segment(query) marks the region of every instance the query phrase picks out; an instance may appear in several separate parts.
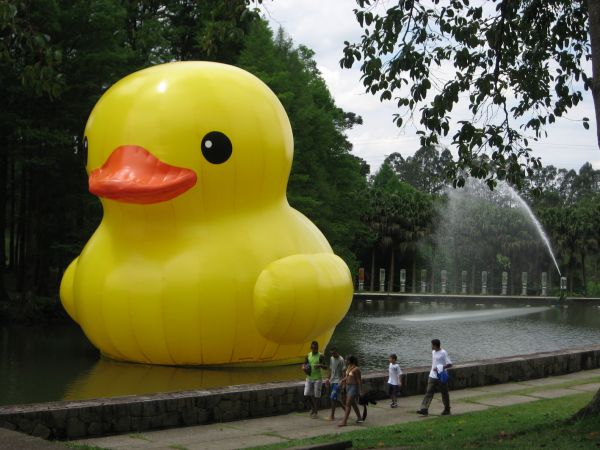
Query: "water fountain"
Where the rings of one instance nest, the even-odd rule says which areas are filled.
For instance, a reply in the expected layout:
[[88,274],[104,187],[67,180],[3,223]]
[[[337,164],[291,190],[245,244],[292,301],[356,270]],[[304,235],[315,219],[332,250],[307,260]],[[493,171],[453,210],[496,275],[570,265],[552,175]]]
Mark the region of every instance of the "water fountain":
[[[436,265],[448,269],[449,286],[453,286],[454,292],[500,294],[501,289],[500,284],[502,272],[508,272],[510,278],[505,280],[502,274],[502,293],[507,294],[504,288],[508,285],[514,293],[516,288],[520,294],[522,287],[522,271],[530,274],[529,285],[538,288],[541,283],[538,275],[547,268],[546,264],[553,264],[560,277],[560,269],[551,248],[550,241],[541,224],[525,201],[511,186],[504,182],[499,182],[495,190],[491,191],[483,181],[469,178],[464,188],[447,190],[447,202],[441,206],[439,213],[442,218],[434,239],[436,247]],[[486,271],[485,278],[476,276]]]
[[524,209],[534,225],[540,237],[545,244],[549,254],[560,276],[562,276],[561,272],[555,257],[548,237],[543,227],[537,218],[534,214],[530,207],[525,201],[511,186],[504,182],[500,182],[498,185],[498,190],[505,190],[514,200],[518,202],[520,206]]

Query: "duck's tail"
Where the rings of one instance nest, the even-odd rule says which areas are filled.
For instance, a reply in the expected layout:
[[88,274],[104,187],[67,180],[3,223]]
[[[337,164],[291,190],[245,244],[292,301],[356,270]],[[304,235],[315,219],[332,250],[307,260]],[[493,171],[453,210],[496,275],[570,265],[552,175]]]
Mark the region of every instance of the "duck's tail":
[[78,258],[74,259],[66,270],[61,281],[60,290],[60,297],[63,305],[65,309],[71,318],[77,322],[75,311],[74,302],[74,276],[77,264]]

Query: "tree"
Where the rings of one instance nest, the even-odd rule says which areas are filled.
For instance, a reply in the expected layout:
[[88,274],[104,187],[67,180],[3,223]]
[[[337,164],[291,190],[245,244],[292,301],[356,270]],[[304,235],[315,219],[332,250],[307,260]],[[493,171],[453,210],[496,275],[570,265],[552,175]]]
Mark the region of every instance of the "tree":
[[[484,179],[492,189],[497,179],[506,179],[518,185],[540,165],[540,159],[532,154],[528,140],[541,138],[546,127],[582,100],[582,90],[592,89],[597,111],[600,107],[600,44],[600,2],[580,0],[492,0],[471,4],[469,0],[434,1],[398,0],[384,12],[376,0],[357,0],[356,17],[364,32],[359,43],[346,42],[341,66],[349,68],[361,59],[362,81],[368,92],[379,94],[382,101],[394,99],[400,109],[394,120],[401,127],[411,115],[417,114],[422,146],[437,145],[443,136],[449,135],[458,152],[458,161],[449,164],[448,174],[456,186],[462,186],[466,175]],[[461,97],[466,97],[471,117],[454,123],[451,116]],[[593,79],[584,69],[584,62],[593,57]],[[441,69],[449,69],[443,80],[435,72]],[[590,126],[585,116],[581,122],[586,129]],[[588,31],[592,37],[590,46]]]
[[316,67],[311,50],[301,46],[296,49],[282,31],[275,39],[246,0],[200,2],[187,0],[142,1],[138,0],[20,0],[0,3],[0,96],[3,102],[0,114],[0,293],[0,315],[11,298],[13,309],[22,309],[25,303],[35,305],[38,296],[51,296],[55,302],[62,271],[79,252],[100,220],[101,208],[97,199],[86,192],[85,154],[81,133],[90,110],[105,90],[120,78],[144,67],[177,59],[213,60],[240,65],[253,71],[273,88],[283,102],[290,117],[296,138],[296,155],[289,187],[289,200],[314,220],[325,233],[334,248],[354,270],[357,266],[356,250],[369,245],[371,236],[362,219],[366,204],[368,165],[353,155],[345,130],[361,122],[361,118],[337,107]]
[[375,239],[371,248],[371,291],[373,287],[373,281],[375,277],[375,266],[378,254],[384,261],[387,257],[389,262],[382,264],[388,268],[388,291],[392,290],[394,286],[397,257],[409,256],[403,260],[412,263],[413,292],[415,288],[418,243],[425,237],[431,225],[432,219],[433,207],[430,195],[420,191],[400,179],[393,168],[389,157],[372,178],[369,191],[369,206],[365,221],[375,235]]
[[[194,0],[165,0],[164,14],[167,18],[167,22],[164,28],[167,41],[171,44],[170,48],[173,57],[178,60],[212,60],[231,64],[235,62],[244,46],[244,40],[252,23],[258,18],[255,11],[248,9],[246,0],[205,0],[201,2]],[[163,10],[159,7],[158,14]],[[137,1],[141,5],[146,3]]]
[[580,169],[577,177],[573,186],[576,198],[581,199],[594,193],[599,192],[600,188],[600,171],[593,168],[591,164],[587,161]]
[[523,192],[528,201],[533,204],[534,208],[547,207],[556,207],[561,205],[563,200],[560,194],[558,185],[559,175],[559,171],[556,167],[549,165],[537,169],[527,181],[527,185]]
[[394,153],[385,159],[390,162],[394,170],[401,180],[406,182],[421,191],[432,194],[440,193],[446,186],[446,176],[445,171],[447,166],[452,160],[452,156],[449,150],[443,150],[441,154],[436,147],[431,146],[429,147],[422,147],[416,151],[414,155],[410,156],[405,159],[398,153]]
[[[528,139],[537,139],[545,133],[545,128],[582,100],[582,89],[591,89],[595,106],[598,143],[600,147],[600,2],[588,0],[491,0],[471,5],[469,0],[431,1],[399,0],[380,14],[375,7],[378,0],[357,0],[355,15],[364,32],[358,45],[346,41],[341,66],[348,68],[361,59],[362,81],[368,92],[380,95],[381,100],[390,100],[394,96],[400,110],[394,120],[401,127],[407,115],[418,111],[422,146],[438,144],[441,137],[449,134],[458,152],[458,160],[450,165],[448,173],[456,186],[463,187],[465,174],[485,180],[491,189],[499,178],[519,185],[541,165],[540,159],[532,154]],[[451,115],[461,96],[467,96],[471,118],[452,123]],[[433,71],[450,62],[454,69],[448,81],[438,80]],[[590,412],[600,413],[600,391],[586,409]],[[584,70],[584,61],[592,59],[592,76]],[[589,118],[584,117],[581,124],[589,129]]]
[[337,254],[343,258],[355,274],[358,265],[356,251],[371,240],[369,230],[361,221],[367,202],[367,181],[364,161],[351,154],[352,146],[346,137],[346,130],[363,122],[360,117],[344,111],[337,107],[313,59],[314,52],[305,46],[296,47],[280,28],[275,37],[264,21],[257,21],[250,30],[237,64],[260,78],[273,90],[282,103],[289,117],[294,135],[294,158],[287,191],[290,204],[315,222],[328,239]]
[[375,277],[375,256],[377,248],[382,252],[382,258],[389,252],[389,264],[387,269],[388,291],[392,291],[394,286],[396,252],[401,234],[401,230],[399,222],[403,211],[403,207],[400,193],[404,187],[393,171],[390,165],[385,162],[373,177],[370,189],[370,213],[368,223],[375,235],[377,245],[372,247],[371,268],[371,290],[373,290],[373,281]]
[[[0,114],[0,270],[0,300],[24,300],[33,304],[40,295],[55,298],[62,271],[79,251],[99,221],[101,213],[99,201],[86,192],[85,156],[81,134],[91,108],[109,86],[125,75],[153,64],[170,61],[176,58],[215,59],[232,63],[238,56],[251,23],[258,17],[245,0],[198,2],[171,0],[149,2],[137,0],[19,0],[0,3],[0,96],[2,103]],[[180,21],[184,10],[199,20]],[[10,296],[4,286],[5,279],[10,287]]]
[[[40,167],[48,163],[47,155],[61,139],[58,133],[50,127],[40,126],[40,104],[48,105],[64,92],[65,82],[60,70],[64,58],[61,49],[49,38],[59,27],[59,9],[57,1],[21,2],[3,2],[0,6],[0,97],[4,100],[0,117],[0,236],[0,276],[4,277],[4,272],[13,269],[15,261],[26,259],[36,245],[34,241],[44,237],[35,235],[35,226],[29,218],[29,211],[25,204],[35,202],[34,196],[26,183],[20,182],[34,177],[34,167]],[[20,265],[18,273],[20,280],[27,274],[39,270],[33,263],[26,266]],[[3,288],[4,280],[0,280],[0,298],[9,299]],[[8,267],[5,268],[5,253],[9,250]],[[17,216],[22,218],[19,224],[14,220]]]

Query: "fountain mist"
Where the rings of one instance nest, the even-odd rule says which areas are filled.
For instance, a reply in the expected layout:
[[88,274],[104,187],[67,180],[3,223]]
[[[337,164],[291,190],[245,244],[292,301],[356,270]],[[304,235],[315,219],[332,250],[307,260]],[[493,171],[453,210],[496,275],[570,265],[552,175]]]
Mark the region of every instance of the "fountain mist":
[[[507,268],[513,262],[512,257],[521,254],[520,260],[527,260],[528,252],[532,251],[531,243],[536,241],[540,252],[547,252],[560,275],[560,271],[549,240],[541,224],[527,204],[507,182],[499,182],[495,190],[491,192],[483,181],[470,178],[463,189],[447,189],[448,201],[439,212],[442,218],[435,237],[437,251],[436,258],[444,267],[454,272],[455,280],[462,269],[471,273],[477,270],[487,270],[497,264]],[[513,263],[512,270],[517,269]]]

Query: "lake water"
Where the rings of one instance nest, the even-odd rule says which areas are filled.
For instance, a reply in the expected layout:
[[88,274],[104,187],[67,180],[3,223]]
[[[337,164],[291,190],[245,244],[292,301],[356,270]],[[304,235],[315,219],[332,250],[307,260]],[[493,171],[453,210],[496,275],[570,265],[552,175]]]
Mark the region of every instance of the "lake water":
[[[417,298],[410,300],[355,300],[348,314],[336,330],[330,344],[337,346],[343,355],[356,354],[363,369],[387,370],[387,355],[397,353],[401,367],[427,366],[431,361],[430,340],[439,337],[454,363],[498,357],[594,345],[600,343],[600,308],[599,304],[567,303],[541,303],[537,300],[513,302],[496,299],[474,300]],[[86,339],[78,326],[70,322],[44,326],[5,326],[0,328],[0,405],[90,398],[207,388],[240,384],[303,379],[298,365],[269,368],[235,369],[228,368],[196,369],[121,363],[102,358]]]

